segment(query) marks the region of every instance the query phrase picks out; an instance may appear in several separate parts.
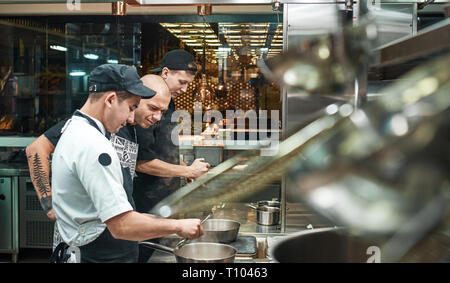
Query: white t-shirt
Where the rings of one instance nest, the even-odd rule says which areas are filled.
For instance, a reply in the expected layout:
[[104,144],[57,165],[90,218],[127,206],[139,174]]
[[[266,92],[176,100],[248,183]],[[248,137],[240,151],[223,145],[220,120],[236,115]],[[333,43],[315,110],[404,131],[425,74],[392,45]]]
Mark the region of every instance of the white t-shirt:
[[120,161],[110,141],[104,136],[105,130],[101,122],[91,117],[101,129],[102,133],[91,125],[84,117],[73,116],[63,129],[63,133],[54,151],[52,162],[52,194],[53,208],[57,219],[56,223],[63,240],[68,244],[74,246],[86,245],[96,239],[106,228],[104,222],[113,217],[133,209],[127,198],[123,185],[123,180]]

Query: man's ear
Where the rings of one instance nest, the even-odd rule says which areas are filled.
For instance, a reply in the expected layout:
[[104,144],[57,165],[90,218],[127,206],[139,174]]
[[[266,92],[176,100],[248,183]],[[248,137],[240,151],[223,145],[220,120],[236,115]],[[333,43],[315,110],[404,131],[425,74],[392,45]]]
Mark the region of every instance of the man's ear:
[[111,108],[114,101],[114,100],[118,98],[116,92],[112,91],[110,91],[106,93],[105,96],[104,100],[105,104],[108,108]]
[[164,67],[161,72],[161,76],[163,79],[167,79],[168,74],[170,70],[166,67]]

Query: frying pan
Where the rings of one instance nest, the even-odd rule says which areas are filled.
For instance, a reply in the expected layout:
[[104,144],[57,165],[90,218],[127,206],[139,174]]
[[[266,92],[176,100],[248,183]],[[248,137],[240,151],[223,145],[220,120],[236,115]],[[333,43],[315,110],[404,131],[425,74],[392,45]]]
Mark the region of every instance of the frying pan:
[[203,242],[228,243],[233,242],[236,240],[239,230],[241,224],[237,221],[226,219],[207,219],[203,224],[204,235],[196,240],[199,242]]
[[233,247],[229,245],[221,244],[217,243],[199,242],[186,244],[179,247],[171,248],[163,245],[150,242],[140,242],[140,244],[150,248],[175,255],[177,263],[233,263],[237,250]]

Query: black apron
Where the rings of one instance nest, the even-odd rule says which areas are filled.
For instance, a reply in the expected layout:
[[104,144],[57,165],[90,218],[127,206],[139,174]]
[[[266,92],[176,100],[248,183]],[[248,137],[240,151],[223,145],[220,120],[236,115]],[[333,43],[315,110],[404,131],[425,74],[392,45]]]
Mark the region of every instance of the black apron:
[[[133,263],[138,261],[138,242],[124,240],[114,239],[109,231],[107,227],[98,238],[86,245],[80,247],[81,263]],[[128,168],[124,168],[121,166],[124,183],[123,186],[126,192],[128,200],[135,210],[134,202],[132,197],[133,187],[133,182]],[[73,115],[85,118],[89,124],[101,132],[100,129],[94,120],[77,110]],[[107,131],[105,136],[109,139],[110,135]]]

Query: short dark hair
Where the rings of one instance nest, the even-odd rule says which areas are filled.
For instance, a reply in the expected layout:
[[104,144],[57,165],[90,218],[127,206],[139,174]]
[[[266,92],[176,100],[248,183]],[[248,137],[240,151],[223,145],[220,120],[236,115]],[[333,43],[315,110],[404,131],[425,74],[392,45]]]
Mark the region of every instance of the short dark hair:
[[[137,96],[127,91],[114,91],[116,94],[119,100],[119,102],[123,102],[125,100],[135,96]],[[88,98],[93,102],[94,102],[101,98],[106,92],[90,92]]]
[[193,70],[193,69],[197,69],[197,64],[194,62],[190,62],[188,65],[188,67],[191,69],[186,70],[187,73],[195,76],[196,74],[198,72]]

